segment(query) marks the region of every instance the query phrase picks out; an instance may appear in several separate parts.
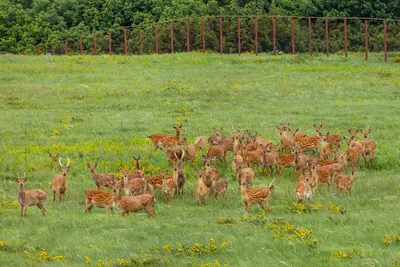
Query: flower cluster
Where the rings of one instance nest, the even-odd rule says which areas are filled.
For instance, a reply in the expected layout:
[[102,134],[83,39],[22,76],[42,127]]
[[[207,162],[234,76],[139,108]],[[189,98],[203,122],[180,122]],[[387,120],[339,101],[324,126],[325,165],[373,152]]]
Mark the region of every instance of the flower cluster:
[[400,227],[398,228],[399,234],[397,235],[392,235],[394,236],[389,235],[386,233],[384,233],[384,237],[383,242],[384,245],[389,246],[387,245],[398,244],[396,245],[400,244]]
[[2,206],[7,207],[18,207],[19,205],[20,204],[16,201],[14,201],[8,200],[6,196],[2,196]]
[[347,252],[340,250],[331,254],[331,258],[334,259],[351,259],[355,256],[357,255],[361,255],[361,251],[356,249],[352,249]]
[[50,262],[66,262],[65,256],[62,255],[52,256],[47,253],[44,248],[41,248],[39,252],[35,253],[30,251],[24,251],[24,253],[30,258],[24,261],[28,264],[30,264],[35,265],[38,261],[39,263]]

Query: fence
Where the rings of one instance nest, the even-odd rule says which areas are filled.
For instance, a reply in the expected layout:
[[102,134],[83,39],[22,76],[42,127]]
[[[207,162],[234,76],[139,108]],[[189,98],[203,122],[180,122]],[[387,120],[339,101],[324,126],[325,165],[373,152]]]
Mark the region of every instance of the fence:
[[343,52],[345,57],[350,52],[363,52],[367,61],[370,52],[383,52],[384,61],[388,61],[388,52],[400,52],[400,41],[399,20],[392,19],[364,18],[353,17],[349,18],[323,17],[275,16],[259,16],[208,16],[183,18],[167,21],[116,28],[86,36],[37,45],[37,54],[49,53],[53,55],[88,54],[96,55],[101,54],[120,54],[129,55],[136,54],[188,52],[195,50],[204,51],[208,50],[222,53],[238,53],[250,52],[257,54],[263,52],[272,52],[274,56],[281,52],[294,54],[297,53],[307,53],[311,56],[315,53],[325,53],[327,57],[331,53]]

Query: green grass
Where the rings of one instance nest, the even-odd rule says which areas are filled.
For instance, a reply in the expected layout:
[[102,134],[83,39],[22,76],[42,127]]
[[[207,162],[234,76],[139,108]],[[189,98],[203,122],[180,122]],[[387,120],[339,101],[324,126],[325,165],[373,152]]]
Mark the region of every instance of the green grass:
[[[28,263],[33,264],[59,265],[62,256],[64,265],[83,266],[89,258],[92,265],[116,265],[120,264],[164,266],[224,266],[300,266],[321,265],[341,266],[367,265],[388,266],[400,263],[399,242],[384,245],[384,232],[391,236],[399,235],[400,147],[399,135],[400,101],[400,64],[392,62],[383,63],[378,55],[372,54],[366,63],[358,53],[346,59],[342,55],[318,56],[273,56],[198,54],[187,54],[139,56],[135,57],[112,56],[58,57],[0,56],[0,143],[0,266],[20,266]],[[161,150],[153,153],[148,135],[152,133],[175,133],[171,126],[183,124],[186,136],[192,143],[196,136],[213,134],[212,127],[224,127],[227,135],[233,129],[247,129],[275,142],[279,140],[275,125],[288,122],[302,132],[313,134],[312,124],[323,124],[323,130],[347,135],[347,129],[372,128],[371,138],[377,141],[376,161],[373,168],[366,168],[363,161],[357,174],[351,197],[338,196],[324,188],[315,194],[310,212],[300,212],[302,207],[294,206],[296,177],[287,169],[282,179],[277,179],[275,197],[272,202],[272,212],[261,213],[255,205],[250,214],[244,210],[230,166],[218,163],[217,167],[231,185],[227,198],[217,202],[212,196],[205,207],[198,207],[192,194],[196,178],[194,168],[202,166],[200,159],[184,165],[188,181],[184,195],[167,204],[163,200],[160,192],[156,192],[155,218],[148,218],[143,211],[122,218],[116,208],[112,217],[103,210],[94,208],[92,214],[84,213],[84,190],[95,187],[86,164],[98,162],[100,172],[117,172],[120,167],[132,166],[134,155],[141,155],[143,168],[148,174],[160,169],[170,169]],[[17,203],[17,185],[12,179],[25,173],[29,178],[25,189],[41,188],[48,192],[45,218],[37,207],[28,208],[28,218],[20,218]],[[50,168],[49,151],[71,159],[72,170],[68,177],[67,200],[63,203],[52,202],[50,183],[57,171]],[[267,186],[273,178],[257,173],[255,187]],[[313,231],[310,235],[304,234],[298,238],[294,237],[302,228]],[[209,245],[211,237],[217,242],[215,252]],[[282,220],[291,224],[283,227]]]

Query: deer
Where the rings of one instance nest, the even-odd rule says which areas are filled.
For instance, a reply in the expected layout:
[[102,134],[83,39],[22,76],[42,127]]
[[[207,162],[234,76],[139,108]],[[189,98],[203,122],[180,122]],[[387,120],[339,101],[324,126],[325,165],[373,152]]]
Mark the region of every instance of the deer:
[[300,151],[300,147],[296,146],[292,146],[291,148],[292,152],[294,155],[294,170],[296,174],[301,174],[302,171],[307,168],[307,163],[313,160],[313,158],[312,157],[301,153]]
[[198,182],[195,187],[194,190],[194,195],[197,201],[198,205],[205,205],[206,199],[207,199],[209,194],[209,190],[205,183],[203,181],[203,177],[202,179],[203,173],[203,171],[199,170],[201,171],[196,170],[196,172],[198,176]]
[[[91,213],[92,209],[95,205],[95,207],[105,208],[105,209],[107,213],[111,213],[113,209],[112,208],[113,203],[114,205],[114,200],[112,192],[105,192],[101,190],[91,189],[85,191],[85,212],[89,211]],[[119,185],[122,186],[122,184]]]
[[214,176],[212,179],[212,187],[214,191],[214,197],[218,200],[220,195],[222,194],[223,196],[224,198],[228,190],[228,181],[224,179],[215,180],[217,179]]
[[326,134],[327,135],[322,135],[322,133],[320,132],[318,132],[319,137],[320,135],[321,143],[321,147],[319,152],[320,156],[320,158],[325,159],[329,159],[331,156],[333,149],[331,143],[330,144],[327,140],[330,135],[328,131]]
[[317,152],[318,152],[318,148],[321,141],[321,140],[320,136],[306,136],[296,141],[295,144],[296,145],[300,147],[302,152],[309,151],[311,151],[314,155],[316,151]]
[[164,147],[173,146],[177,145],[180,140],[181,142],[181,136],[184,131],[184,129],[181,124],[179,127],[173,126],[173,127],[176,131],[176,135],[162,134],[153,134],[147,137],[152,140],[152,145],[155,151],[159,148]]
[[164,150],[165,154],[169,164],[173,163],[171,162],[173,161],[177,161],[181,156],[182,151],[179,146],[175,146],[172,148],[168,146],[161,145],[161,149]]
[[175,195],[176,187],[177,187],[176,184],[172,178],[167,179],[167,173],[165,172],[161,172],[163,181],[162,190],[164,198],[164,201],[171,201],[174,195]]
[[95,168],[96,169],[98,165],[96,162],[93,166],[88,163],[87,162],[87,166],[90,170],[94,181],[96,185],[98,190],[101,190],[102,187],[107,187],[111,189],[115,183],[117,179],[117,177],[115,174],[111,173],[100,174],[95,172]]
[[187,137],[184,137],[182,142],[181,142],[178,144],[183,145],[185,153],[185,157],[183,159],[186,161],[190,161],[195,159],[196,158],[196,154],[197,150],[196,145],[190,144],[188,142],[186,138]]
[[38,205],[37,206],[41,211],[44,217],[46,211],[44,205],[45,201],[47,197],[47,193],[46,192],[42,190],[36,189],[25,191],[24,188],[24,183],[28,181],[27,177],[23,178],[15,178],[14,181],[19,184],[18,193],[18,202],[20,206],[20,211],[21,217],[27,216],[27,208],[30,206]]
[[341,170],[342,166],[340,164],[336,163],[337,165],[334,164],[322,166],[319,165],[319,161],[318,159],[308,163],[308,167],[311,173],[313,181],[312,183],[312,187],[320,189],[321,185],[326,182],[328,190],[329,192],[330,186],[330,182],[335,180],[334,179],[334,178],[336,174],[341,172]]
[[345,141],[347,145],[346,156],[347,160],[351,163],[351,166],[357,166],[359,165],[360,157],[360,150],[358,146],[352,146],[353,138],[346,138],[344,135],[343,138]]
[[293,147],[294,142],[294,137],[295,133],[293,134],[289,134],[290,130],[289,125],[290,127],[290,122],[287,126],[280,124],[280,126],[276,126],[277,129],[279,130],[280,138],[279,150],[282,151],[287,148],[291,149],[290,148],[292,145]]
[[278,172],[278,167],[279,153],[273,150],[274,148],[274,146],[271,142],[270,144],[266,146],[263,150],[263,160],[262,158],[263,164],[263,172],[272,174],[273,172],[273,166],[275,166],[276,172],[277,174]]
[[226,159],[227,151],[230,149],[225,145],[214,145],[210,147],[206,155],[206,157],[215,157],[215,158],[220,160],[222,163],[226,164]]
[[[178,160],[176,164],[171,164],[173,168],[173,172],[172,176],[174,181],[176,185],[176,192],[179,194],[183,194],[184,192],[184,186],[186,181],[186,177],[182,167],[182,162],[185,156],[185,152],[183,151],[182,150],[182,155],[180,159]],[[177,155],[174,156],[178,157]]]
[[132,175],[132,178],[144,178],[145,174],[143,170],[140,167],[140,162],[141,156],[137,157],[137,159],[134,155],[133,158],[135,162],[135,170]]
[[214,176],[216,180],[219,180],[219,176],[220,176],[219,172],[216,168],[212,167],[212,162],[215,161],[215,157],[205,157],[204,155],[200,158],[202,159],[204,163],[204,167],[202,175],[203,181],[206,185],[206,186],[212,190],[212,180]]
[[281,176],[282,176],[284,168],[290,167],[294,169],[295,167],[295,157],[294,153],[289,153],[291,154],[279,154],[278,157],[278,163],[277,161],[279,172],[278,170],[278,175]]
[[155,202],[154,197],[150,194],[144,194],[136,196],[120,196],[120,190],[121,186],[120,185],[121,181],[118,181],[113,188],[113,197],[114,203],[118,206],[121,211],[121,215],[124,216],[130,212],[137,212],[143,209],[147,212],[148,216],[154,216],[156,215],[153,209]]
[[350,197],[354,179],[354,177],[355,171],[359,168],[354,166],[352,167],[351,168],[351,172],[350,176],[338,175],[337,177],[336,184],[338,192],[338,193],[341,191],[345,191]]
[[205,147],[206,139],[207,138],[203,136],[199,136],[195,138],[194,145],[197,151],[198,150],[203,150]]
[[259,165],[263,163],[263,150],[261,146],[259,146],[255,149],[250,151],[249,152],[245,146],[242,151],[243,160],[247,167],[251,167],[251,168],[257,165]]
[[370,139],[368,139],[368,135],[371,133],[371,129],[368,129],[364,131],[360,130],[364,138],[363,145],[363,157],[366,164],[368,164],[367,158],[369,157],[369,165],[372,167],[375,154],[376,147],[376,143],[374,140]]
[[234,153],[234,158],[233,158],[231,166],[232,170],[236,175],[237,172],[237,166],[238,164],[242,164],[243,162],[243,157],[237,152]]
[[[351,142],[350,143],[351,147],[356,148],[361,155],[362,155],[364,146],[362,141],[354,141],[357,134],[358,132],[359,134],[360,130],[353,131],[349,129],[348,128],[348,133],[349,133],[351,137],[350,138]],[[347,139],[346,142],[347,144]]]
[[[327,142],[331,145],[336,145],[340,144],[341,140],[341,135],[337,134],[328,134],[326,138],[326,142]],[[321,135],[321,129],[323,125],[322,124],[318,126],[314,124],[315,125],[313,125],[316,132],[316,135]]]
[[56,164],[58,157],[59,159],[59,155],[58,153],[53,155],[52,153],[49,153],[49,157],[51,158],[51,169],[53,169],[55,165],[55,162]]
[[296,185],[296,198],[299,203],[302,202],[309,201],[309,203],[311,203],[312,197],[312,189],[310,183],[310,175],[311,175],[308,171],[307,173],[303,172],[299,177],[299,181]]
[[274,188],[272,184],[274,180],[271,183],[267,188],[263,188],[249,189],[247,187],[246,181],[242,179],[241,186],[241,194],[242,200],[245,206],[246,211],[249,212],[251,211],[251,208],[254,203],[258,203],[261,209],[265,210],[264,209],[263,203],[267,205],[268,206],[268,210],[271,211],[271,208],[269,204],[269,201],[273,194]]
[[242,183],[242,181],[246,181],[246,185],[248,186],[253,185],[254,177],[254,171],[250,168],[244,168],[243,164],[239,165],[238,164],[237,175],[238,189],[240,192],[240,187]]
[[69,166],[70,161],[68,157],[67,159],[68,161],[66,166],[64,167],[62,164],[62,159],[60,156],[59,161],[59,170],[61,170],[62,174],[58,174],[53,177],[52,182],[53,201],[55,201],[56,195],[56,193],[59,197],[59,202],[64,201],[67,188],[67,184],[66,180],[67,178],[67,174],[70,170],[70,164]]
[[222,131],[223,133],[223,128],[222,126],[219,130],[214,127],[213,129],[215,133],[216,134],[212,135],[208,138],[208,142],[211,146],[215,145],[219,145],[221,141],[222,137],[221,136]]
[[[151,185],[153,188],[153,190],[159,189],[163,190],[162,189],[163,182],[162,175],[149,175],[151,176],[146,176],[147,179],[150,186]],[[171,177],[167,177],[167,179],[172,178],[172,175]]]

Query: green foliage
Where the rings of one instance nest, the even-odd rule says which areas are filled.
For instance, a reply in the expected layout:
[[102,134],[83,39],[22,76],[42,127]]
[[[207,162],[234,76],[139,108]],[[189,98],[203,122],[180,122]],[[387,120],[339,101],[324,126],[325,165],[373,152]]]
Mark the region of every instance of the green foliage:
[[[186,17],[228,15],[236,16],[241,15],[273,15],[357,17],[367,17],[396,18],[400,12],[400,7],[396,1],[345,1],[301,1],[279,0],[269,2],[256,0],[247,1],[229,0],[220,1],[212,0],[208,1],[194,0],[175,1],[171,0],[161,1],[105,0],[47,0],[33,1],[3,0],[0,4],[0,52],[27,53],[34,53],[36,45],[53,41],[87,36],[93,33],[123,26],[144,24]],[[237,52],[237,25],[236,18],[226,18],[224,28],[224,53]],[[284,52],[290,52],[291,25],[288,19],[277,19],[277,49]],[[216,19],[206,19],[206,49],[219,51],[219,27]],[[343,32],[343,22],[330,22],[330,47],[332,53],[343,49],[342,35],[338,34]],[[370,51],[382,51],[383,46],[382,40],[383,36],[382,23],[370,22]],[[249,52],[253,50],[254,31],[252,27],[252,19],[243,19],[243,29],[241,33],[242,50]],[[307,40],[307,20],[296,20],[296,51],[306,52],[308,47]],[[350,51],[362,51],[363,32],[355,20],[355,26],[349,25],[349,42],[348,47]],[[323,51],[325,30],[323,21],[313,21],[313,45],[316,51]],[[271,29],[270,25],[263,26],[260,20],[260,51],[271,51]],[[399,39],[398,22],[388,23],[388,41],[390,50],[399,50]],[[174,30],[176,46],[176,52],[185,50],[185,39],[186,35],[184,24],[177,22]],[[202,36],[199,32],[201,26],[198,18],[191,26],[191,46],[194,50],[201,49]],[[166,24],[165,31],[160,31],[160,44],[167,45],[169,38],[169,30]],[[120,40],[114,40],[114,52],[123,53],[122,40],[120,36]],[[144,47],[154,46],[154,40],[144,40]],[[56,49],[56,53],[62,52],[62,46]],[[161,51],[169,51],[169,47],[164,47]],[[103,53],[99,44],[99,53]],[[155,51],[143,51],[150,54]],[[89,53],[88,48],[85,44],[85,50]],[[117,37],[122,34],[114,32]]]

